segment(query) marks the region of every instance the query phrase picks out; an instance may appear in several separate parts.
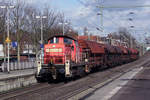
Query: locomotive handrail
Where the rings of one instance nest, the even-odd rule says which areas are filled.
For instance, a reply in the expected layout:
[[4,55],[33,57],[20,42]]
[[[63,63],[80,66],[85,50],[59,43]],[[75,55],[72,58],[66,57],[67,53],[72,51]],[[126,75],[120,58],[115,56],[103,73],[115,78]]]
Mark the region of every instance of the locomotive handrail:
[[37,52],[39,53],[36,54],[36,60],[42,59],[40,58],[41,56],[41,50]]

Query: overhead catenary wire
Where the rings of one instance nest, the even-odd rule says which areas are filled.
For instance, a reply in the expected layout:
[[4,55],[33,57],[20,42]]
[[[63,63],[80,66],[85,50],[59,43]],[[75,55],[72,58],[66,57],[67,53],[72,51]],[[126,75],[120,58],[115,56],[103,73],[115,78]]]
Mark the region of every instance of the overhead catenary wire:
[[121,6],[105,6],[101,5],[103,6],[96,6],[99,8],[137,8],[146,7],[150,7],[150,5],[133,5]]
[[107,6],[99,5],[101,6],[97,6],[95,7],[100,8],[100,11],[101,15],[100,13],[101,17],[101,23],[100,21],[101,25],[101,26],[103,29],[104,31],[103,22],[103,15],[104,17],[103,10],[105,8],[137,8],[146,7],[150,7],[150,5],[133,5],[119,6]]

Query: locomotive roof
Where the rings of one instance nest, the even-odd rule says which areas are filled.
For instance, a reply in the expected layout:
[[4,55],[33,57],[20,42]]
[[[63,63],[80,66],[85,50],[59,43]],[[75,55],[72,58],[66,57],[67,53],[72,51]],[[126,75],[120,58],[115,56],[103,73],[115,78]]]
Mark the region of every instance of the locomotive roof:
[[77,41],[75,40],[78,40],[73,37],[68,35],[55,35],[51,36],[48,40],[52,39],[54,37],[63,37],[71,39]]

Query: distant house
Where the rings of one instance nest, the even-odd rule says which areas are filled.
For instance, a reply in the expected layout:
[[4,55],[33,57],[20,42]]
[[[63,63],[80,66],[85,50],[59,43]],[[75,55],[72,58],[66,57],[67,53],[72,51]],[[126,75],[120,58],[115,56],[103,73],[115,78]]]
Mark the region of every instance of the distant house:
[[32,54],[36,52],[33,52],[34,46],[30,44],[25,44],[23,49],[22,53],[27,53]]

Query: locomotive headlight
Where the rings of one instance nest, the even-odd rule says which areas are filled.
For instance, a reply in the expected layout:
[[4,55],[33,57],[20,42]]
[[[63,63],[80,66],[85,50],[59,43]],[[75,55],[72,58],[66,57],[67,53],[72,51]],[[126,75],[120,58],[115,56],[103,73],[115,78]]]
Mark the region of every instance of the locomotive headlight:
[[50,49],[46,49],[46,52],[50,52]]

